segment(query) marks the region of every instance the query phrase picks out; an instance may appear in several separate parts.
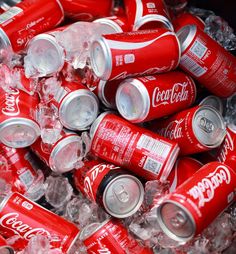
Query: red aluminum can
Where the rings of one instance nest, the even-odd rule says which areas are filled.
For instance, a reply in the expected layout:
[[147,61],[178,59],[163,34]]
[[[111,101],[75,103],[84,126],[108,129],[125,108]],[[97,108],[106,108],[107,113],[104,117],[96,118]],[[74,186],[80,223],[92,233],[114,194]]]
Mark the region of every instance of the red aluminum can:
[[212,162],[204,166],[199,170],[187,181],[178,187],[174,192],[167,196],[160,206],[158,208],[157,212],[159,224],[163,231],[171,238],[177,241],[184,242],[189,240],[201,232],[224,210],[234,201],[236,200],[235,195],[235,190],[236,174],[230,167],[218,162]]
[[178,143],[180,150],[180,155],[185,155],[192,154],[209,150],[218,147],[223,141],[226,134],[226,129],[222,115],[216,110],[210,106],[195,106],[197,107],[190,108],[176,114],[167,119],[159,120],[161,121],[154,121],[149,128],[153,131],[165,137]]
[[12,48],[14,52],[18,52],[24,49],[30,39],[34,37],[35,35],[51,29],[55,27],[60,24],[64,17],[64,13],[63,9],[59,0],[25,0],[12,7],[4,13],[0,15],[0,27],[1,47],[5,49]]
[[146,0],[135,0],[137,1],[129,0],[124,0],[125,8],[127,17],[131,27],[133,31],[145,29],[153,29],[161,27],[164,27],[168,29],[173,31],[173,27],[171,23],[168,11],[165,4],[164,0],[156,0],[152,1]]
[[179,152],[179,148],[176,143],[165,138],[163,138],[152,132],[132,124],[116,115],[107,112],[100,115],[91,127],[90,131],[91,141],[91,152],[103,159],[110,162],[128,169],[140,176],[148,180],[158,180],[165,181],[167,178],[174,164]]
[[216,95],[220,97],[227,97],[233,95],[236,91],[236,58],[227,51],[205,33],[201,29],[194,25],[189,25],[184,27],[177,32],[177,35],[181,44],[182,54],[180,62],[180,67],[207,88],[211,92]]
[[20,239],[13,243],[22,249],[27,245],[29,240],[33,237],[37,235],[42,235],[46,236],[49,240],[51,245],[55,248],[60,248],[64,253],[68,253],[74,243],[79,235],[79,229],[73,224],[67,221],[61,217],[49,211],[35,203],[26,198],[22,195],[18,193],[14,193],[2,199],[0,205],[0,234],[8,238],[16,235],[20,237]]
[[113,34],[109,35],[105,35],[93,41],[91,47],[90,56],[92,69],[96,75],[103,80],[119,79],[123,79],[129,76],[146,75],[167,72],[174,69],[178,66],[180,57],[180,45],[175,33],[171,32],[164,28],[158,28],[160,29]]
[[141,205],[143,201],[144,195],[144,191],[142,183],[134,176],[133,176],[128,172],[112,164],[95,160],[91,161],[85,161],[83,167],[75,171],[74,176],[75,187],[91,200],[103,206],[107,213],[108,213],[114,217],[121,218],[125,218],[130,216],[137,212]]
[[14,254],[14,252],[13,248],[8,245],[6,240],[0,235],[0,253],[5,254]]
[[130,236],[126,228],[122,225],[120,221],[113,219],[109,219],[102,223],[95,223],[91,224],[86,227],[81,231],[80,238],[83,242],[86,248],[88,254],[101,253],[124,254],[128,253],[133,254],[152,254],[153,252],[148,248],[140,246],[137,241]]
[[97,18],[110,16],[112,11],[113,5],[114,5],[113,0],[99,0],[99,2],[95,0],[72,0],[74,1],[68,0],[60,0],[61,3],[65,11],[66,16],[74,20],[91,21]]
[[11,88],[10,92],[6,92],[0,88],[0,141],[4,144],[11,147],[18,148],[26,147],[34,143],[40,134],[40,128],[38,124],[34,119],[35,119],[36,112],[39,101],[38,95],[31,96],[26,93],[15,88]]
[[197,92],[194,81],[185,73],[179,71],[175,71],[153,76],[147,76],[127,79],[122,82],[119,87],[116,94],[116,105],[119,112],[124,118],[134,123],[139,123],[170,115],[187,108],[193,104],[196,98]]

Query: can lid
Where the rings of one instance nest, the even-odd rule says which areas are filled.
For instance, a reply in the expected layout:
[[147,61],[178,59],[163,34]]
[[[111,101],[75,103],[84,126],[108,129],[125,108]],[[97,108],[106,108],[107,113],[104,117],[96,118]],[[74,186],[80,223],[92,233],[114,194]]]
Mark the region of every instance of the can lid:
[[97,97],[90,91],[86,89],[81,89],[72,92],[66,95],[63,99],[60,105],[59,112],[59,116],[60,120],[65,127],[72,130],[83,130],[88,129],[91,124],[93,123],[96,118],[98,114],[99,107],[99,103]]
[[218,97],[213,95],[210,95],[206,97],[198,104],[202,106],[202,105],[206,105],[211,106],[217,110],[222,114],[223,112],[223,104],[222,100]]
[[12,49],[11,43],[7,35],[3,30],[3,29],[0,28],[0,49],[10,49],[8,48]]
[[196,33],[197,29],[198,28],[194,25],[187,25],[182,28],[176,33],[180,43],[181,47],[182,54],[185,51],[192,41]]
[[209,106],[205,105],[207,106],[200,106],[199,108],[195,113],[192,120],[192,125],[193,131],[195,136],[201,144],[209,148],[214,148],[220,145],[223,141],[226,134],[226,129],[222,115],[215,109],[213,107]]
[[167,200],[166,200],[158,207],[157,212],[157,219],[160,226],[164,232],[165,233],[172,239],[176,241],[183,242],[185,242],[191,239],[195,234],[196,228],[194,220],[192,216],[188,210],[185,207],[178,203],[173,201]]
[[98,96],[101,101],[106,107],[110,108],[114,108],[114,106],[109,103],[106,98],[105,93],[105,87],[107,83],[107,81],[101,80],[100,80],[97,89],[98,87]]
[[21,148],[29,146],[34,143],[40,134],[40,128],[38,124],[34,121],[30,119],[24,118],[11,118],[6,120],[0,124],[0,141],[7,146],[15,148]]
[[73,169],[79,157],[83,156],[83,148],[82,141],[81,137],[76,134],[74,135],[70,135],[63,138],[54,146],[51,152],[49,160],[49,164],[51,168],[54,172],[61,173],[67,172]]
[[102,34],[107,34],[122,33],[123,31],[119,25],[115,22],[112,20],[105,18],[99,18],[101,19],[97,19],[92,22],[97,23],[98,23],[102,25],[101,27],[102,31]]
[[150,108],[150,100],[148,92],[146,88],[140,80],[133,78],[130,79],[127,79],[121,83],[116,93],[116,105],[119,112],[124,118],[132,122],[137,123],[142,122],[147,116],[149,112]]
[[14,254],[14,251],[12,247],[8,246],[0,246],[0,254]]
[[30,62],[40,75],[41,74],[45,76],[45,75],[49,75],[58,72],[63,68],[64,64],[65,54],[63,48],[58,44],[56,40],[52,35],[48,34],[40,34],[36,36],[29,42],[29,44],[27,50],[27,55],[30,59]]
[[135,177],[131,175],[127,174],[123,174],[116,177],[111,181],[107,185],[103,193],[103,204],[106,211],[111,215],[118,218],[124,218],[128,217],[132,215],[139,209],[142,204],[144,197],[144,189],[142,183]]

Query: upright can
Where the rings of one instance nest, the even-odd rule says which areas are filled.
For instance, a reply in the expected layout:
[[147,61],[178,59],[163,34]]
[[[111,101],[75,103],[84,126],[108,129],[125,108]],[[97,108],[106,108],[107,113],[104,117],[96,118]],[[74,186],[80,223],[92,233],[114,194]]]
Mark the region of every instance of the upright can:
[[5,254],[14,254],[14,249],[8,245],[6,240],[5,239],[5,238],[0,235],[0,253]]
[[123,79],[129,76],[146,75],[167,72],[174,69],[178,66],[180,57],[180,47],[178,39],[174,33],[164,28],[160,28],[153,30],[147,30],[132,32],[112,34],[103,36],[95,39],[92,43],[90,51],[91,66],[96,76],[104,80],[119,79]]
[[130,170],[136,174],[148,180],[158,180],[165,181],[167,178],[174,164],[180,149],[176,143],[165,138],[163,138],[154,133],[130,123],[120,117],[108,112],[105,112],[99,116],[92,125],[90,130],[91,142],[91,152],[99,157],[116,165],[121,166]]
[[212,162],[204,166],[199,170],[187,181],[178,187],[174,192],[167,196],[158,208],[157,213],[159,224],[162,229],[168,236],[176,241],[183,242],[188,241],[201,232],[224,210],[234,201],[236,200],[235,195],[235,188],[236,174],[230,167],[218,162]]
[[187,108],[193,104],[196,98],[197,93],[194,81],[185,73],[178,71],[171,72],[154,76],[148,76],[126,79],[120,84],[116,93],[116,105],[119,112],[124,118],[134,123],[138,123],[148,121],[175,113]]
[[180,67],[207,88],[211,92],[216,95],[220,97],[228,97],[232,95],[236,92],[236,58],[227,51],[205,33],[198,27],[194,25],[185,26],[176,33],[180,42],[182,53],[180,61]]

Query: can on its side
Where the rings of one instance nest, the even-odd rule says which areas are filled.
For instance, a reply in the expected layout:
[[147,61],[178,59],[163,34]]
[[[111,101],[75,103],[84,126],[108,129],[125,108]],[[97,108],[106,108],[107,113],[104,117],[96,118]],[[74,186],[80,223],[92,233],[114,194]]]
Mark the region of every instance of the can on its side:
[[222,114],[223,114],[223,110],[224,108],[222,100],[218,97],[213,95],[208,95],[210,96],[207,96],[202,99],[199,100],[201,101],[197,101],[198,105],[203,106],[201,105],[206,105],[211,106],[221,113]]
[[5,238],[0,235],[0,252],[2,252],[4,254],[14,254],[14,249],[10,246],[8,245],[6,240],[5,239]]

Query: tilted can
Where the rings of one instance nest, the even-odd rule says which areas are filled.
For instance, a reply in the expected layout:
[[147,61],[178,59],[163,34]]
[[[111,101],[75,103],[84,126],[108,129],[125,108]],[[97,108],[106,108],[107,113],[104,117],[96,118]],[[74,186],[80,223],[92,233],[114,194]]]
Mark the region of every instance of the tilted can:
[[224,210],[235,200],[236,188],[235,189],[236,174],[230,167],[218,162],[213,162],[205,165],[199,170],[187,181],[178,187],[174,192],[167,196],[158,208],[157,212],[159,224],[162,229],[168,236],[176,241],[185,242],[191,239],[195,236],[200,233]]
[[182,54],[180,62],[180,67],[207,88],[211,92],[216,95],[220,97],[227,97],[233,95],[236,91],[236,74],[235,70],[236,66],[236,58],[227,51],[222,47],[215,41],[200,29],[194,25],[188,25],[179,30],[177,33],[181,46]]
[[14,251],[12,247],[8,245],[6,240],[5,239],[5,238],[0,235],[0,253],[7,254],[14,254]]
[[222,115],[216,110],[210,106],[197,106],[185,110],[174,115],[167,119],[163,119],[160,121],[155,120],[149,128],[153,131],[158,133],[158,134],[176,142],[177,142],[180,148],[180,154],[185,155],[192,154],[209,150],[218,147],[223,141],[226,134],[226,129]]
[[145,29],[153,29],[161,27],[164,27],[168,29],[173,31],[173,27],[169,16],[168,10],[165,4],[164,0],[157,0],[153,1],[145,0],[135,0],[137,1],[129,0],[124,0],[125,8],[127,17],[131,27],[133,31]]
[[28,94],[15,88],[11,88],[7,93],[0,87],[0,141],[7,146],[17,148],[21,148],[26,147],[34,143],[40,134],[40,128],[38,124],[34,119],[36,119],[35,115],[36,115],[39,99],[37,95],[31,96]]
[[119,220],[112,219],[108,219],[102,223],[93,223],[85,227],[81,232],[80,236],[80,240],[82,240],[84,244],[87,249],[87,254],[100,253],[125,254],[127,253],[134,254],[152,254],[153,252],[148,248],[142,246],[133,238],[129,234],[126,228],[122,224]]
[[203,98],[199,97],[198,99],[197,97],[196,103],[201,106],[204,105],[211,106],[216,109],[216,110],[222,114],[223,114],[223,107],[224,109],[223,101],[218,97],[213,95],[209,95]]
[[33,38],[35,35],[51,29],[55,27],[63,21],[64,17],[64,12],[61,4],[59,0],[54,0],[50,1],[44,0],[25,0],[12,7],[4,13],[0,15],[0,32],[1,48],[8,50],[9,48],[16,52],[23,50],[31,38]]
[[187,108],[193,104],[196,98],[197,93],[195,84],[191,77],[184,73],[179,71],[175,71],[153,76],[148,76],[126,79],[121,83],[116,93],[116,105],[119,112],[124,118],[134,123],[144,122],[165,116],[167,116]]
[[130,170],[136,174],[148,180],[159,180],[164,181],[168,176],[174,164],[180,149],[177,144],[152,132],[132,124],[118,116],[108,112],[105,112],[99,116],[92,125],[90,130],[91,142],[91,152],[99,157],[116,165],[121,166]]
[[174,69],[178,66],[180,57],[180,47],[178,39],[174,33],[164,28],[161,28],[153,30],[147,30],[107,35],[94,39],[91,46],[90,53],[91,65],[93,70],[97,77],[101,78],[102,80],[123,79],[130,76],[145,75],[167,72]]
[[142,183],[136,177],[132,175],[128,172],[112,164],[107,163],[96,160],[90,161],[84,161],[84,164],[82,168],[80,168],[74,172],[74,180],[76,188],[80,191],[92,201],[97,203],[101,205],[106,211],[108,213],[114,217],[121,218],[125,218],[130,216],[137,212],[142,204],[144,196],[144,189]]
[[79,236],[79,229],[72,223],[67,221],[63,218],[49,211],[37,204],[24,197],[24,196],[18,193],[13,193],[3,198],[1,196],[0,209],[0,234],[7,238],[15,236],[19,236],[19,239],[14,242],[13,247],[16,245],[20,250],[24,249],[27,245],[31,238],[38,235],[42,235],[48,238],[52,247],[56,248],[60,248],[64,253],[68,253],[72,246]]

